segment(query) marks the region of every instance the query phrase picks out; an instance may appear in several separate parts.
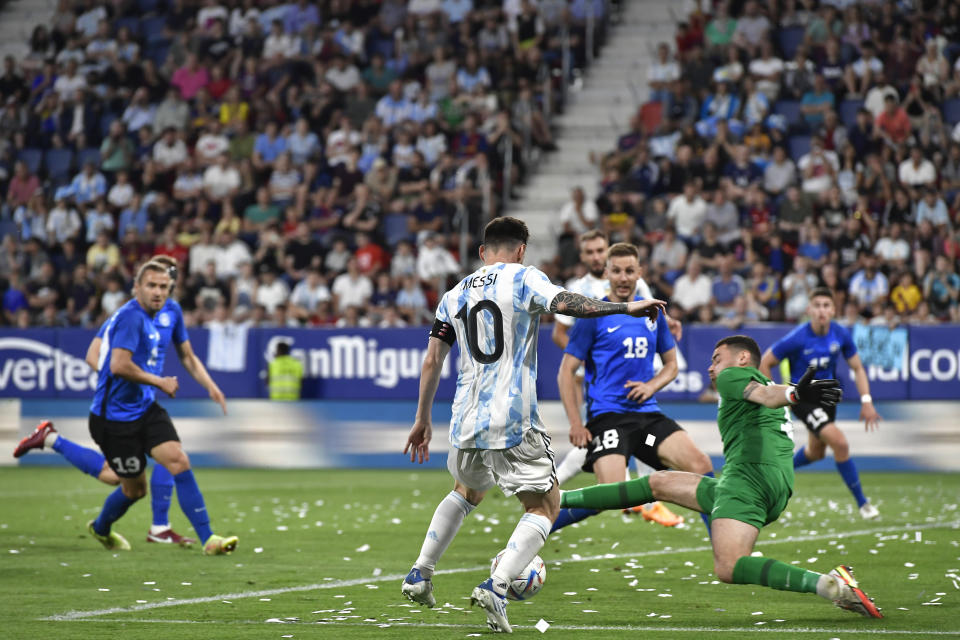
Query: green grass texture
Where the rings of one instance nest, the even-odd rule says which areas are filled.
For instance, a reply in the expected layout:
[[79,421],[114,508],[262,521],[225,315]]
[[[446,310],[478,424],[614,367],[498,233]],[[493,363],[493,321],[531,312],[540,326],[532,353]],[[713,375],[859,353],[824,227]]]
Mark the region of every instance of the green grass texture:
[[[488,576],[490,559],[505,545],[521,513],[518,502],[494,489],[465,522],[434,576],[437,609],[426,609],[407,602],[400,595],[400,582],[416,558],[434,508],[454,484],[446,472],[416,470],[195,470],[216,533],[239,535],[240,547],[231,556],[205,557],[199,551],[144,542],[151,519],[149,497],[134,506],[114,527],[134,545],[130,552],[108,552],[86,533],[86,523],[95,517],[111,488],[72,469],[32,467],[0,469],[0,638],[175,638],[179,640],[218,638],[460,638],[489,636],[483,612],[469,606],[470,589]],[[540,554],[548,566],[544,589],[530,601],[509,603],[508,614],[516,635],[540,638],[536,623],[547,622],[546,638],[646,637],[671,639],[796,638],[817,639],[960,637],[960,474],[863,474],[863,487],[882,513],[879,519],[863,521],[840,477],[834,473],[801,473],[786,513],[761,532],[756,553],[824,573],[839,564],[852,565],[862,588],[877,601],[886,618],[874,621],[840,610],[816,596],[718,582],[712,572],[712,553],[699,515],[677,507],[688,522],[672,530],[615,511],[601,514],[551,536]],[[174,499],[170,514],[174,528],[185,535],[192,531]],[[570,486],[590,485],[593,476],[582,474]]]

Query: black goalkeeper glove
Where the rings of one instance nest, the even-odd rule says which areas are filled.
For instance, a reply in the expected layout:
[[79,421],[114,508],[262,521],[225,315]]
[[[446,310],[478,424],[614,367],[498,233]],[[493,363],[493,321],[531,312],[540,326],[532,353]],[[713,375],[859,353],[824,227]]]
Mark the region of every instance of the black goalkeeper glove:
[[815,366],[810,366],[795,386],[791,395],[795,402],[826,407],[836,406],[842,398],[842,389],[838,380],[834,379],[815,380],[814,376],[817,370]]

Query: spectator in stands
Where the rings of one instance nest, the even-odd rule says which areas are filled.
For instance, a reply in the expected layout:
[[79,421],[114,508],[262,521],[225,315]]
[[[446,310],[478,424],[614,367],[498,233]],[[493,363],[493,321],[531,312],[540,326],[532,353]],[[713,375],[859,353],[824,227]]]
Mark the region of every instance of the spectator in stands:
[[864,40],[860,45],[860,57],[846,68],[844,79],[847,91],[850,96],[863,96],[867,93],[867,89],[875,83],[877,73],[883,71],[884,67],[883,63],[877,55],[876,47],[871,40]]
[[366,305],[373,294],[373,285],[369,278],[360,272],[356,257],[350,257],[346,263],[346,272],[336,277],[331,288],[334,298],[334,307],[338,313],[344,313],[349,307],[362,307]]
[[796,185],[797,181],[796,167],[787,154],[786,149],[780,144],[773,147],[771,160],[764,169],[763,180],[763,190],[772,197],[777,197],[783,194],[788,187]]
[[935,188],[937,177],[936,169],[931,161],[923,157],[923,151],[917,144],[910,148],[910,157],[899,164],[897,173],[900,184],[907,188],[911,198],[915,201],[919,201],[924,192],[931,188]]
[[[784,61],[775,54],[772,42],[764,35],[759,42],[759,54],[752,59],[748,67],[750,76],[756,83],[757,89],[766,96],[771,104],[780,98],[781,82],[785,67]],[[743,24],[744,17],[738,21],[738,27]],[[767,18],[760,16],[764,21]]]
[[931,184],[923,190],[923,196],[917,204],[915,221],[918,225],[926,221],[933,225],[940,233],[950,229],[950,219],[948,210],[946,204],[940,195],[936,187]]
[[707,203],[698,195],[699,188],[696,179],[689,179],[683,186],[683,193],[671,199],[667,212],[667,218],[674,225],[677,235],[681,240],[689,245],[698,237],[707,212]]
[[902,236],[901,224],[894,223],[882,228],[880,236],[874,247],[874,252],[886,267],[899,271],[906,268],[910,255],[910,245]]
[[876,301],[884,301],[889,294],[889,286],[887,278],[877,267],[877,259],[872,253],[864,252],[861,256],[862,269],[858,271],[851,277],[848,290],[851,299],[858,303],[862,311]]
[[890,146],[895,147],[905,142],[911,133],[911,124],[906,112],[898,103],[897,98],[892,95],[884,95],[884,109],[875,119],[876,134]]
[[110,271],[117,268],[120,263],[120,256],[118,246],[111,242],[109,231],[103,230],[96,234],[95,242],[89,246],[86,256],[86,263],[92,272],[97,273],[105,271]]
[[678,311],[685,320],[691,321],[700,318],[700,309],[710,304],[712,295],[712,283],[710,278],[702,272],[700,260],[694,255],[687,264],[686,272],[677,279],[673,286],[673,294],[671,298],[671,303],[676,306]]
[[12,209],[26,204],[37,192],[41,185],[38,177],[30,172],[25,162],[21,161],[16,161],[14,168],[14,174],[7,186],[6,205]]
[[955,322],[960,321],[960,277],[947,257],[943,255],[937,255],[934,267],[926,276],[923,285],[923,298],[928,302],[931,313],[939,319]]
[[732,40],[740,47],[744,49],[751,58],[757,57],[758,50],[762,48],[762,43],[767,42],[771,24],[768,18],[760,12],[759,4],[754,0],[748,0],[744,4],[744,12],[737,20]]
[[915,276],[911,271],[908,270],[901,273],[898,283],[891,292],[890,299],[897,313],[902,315],[914,313],[923,300],[923,295],[916,283]]
[[311,269],[307,271],[306,277],[295,286],[290,296],[288,312],[290,316],[306,323],[317,311],[321,303],[332,300],[332,295],[319,269]]
[[793,262],[793,269],[783,280],[782,288],[784,297],[784,314],[787,321],[795,322],[805,314],[809,301],[809,295],[817,285],[817,277],[808,270],[808,261],[804,256],[798,255]]
[[776,319],[779,314],[779,305],[781,296],[780,283],[777,277],[769,272],[767,265],[761,261],[755,261],[751,267],[751,274],[747,286],[751,298],[765,310],[760,314],[765,318]]
[[426,235],[418,250],[417,261],[417,273],[421,281],[433,287],[437,290],[445,290],[447,277],[460,273],[460,266],[453,256],[441,243],[441,238],[437,233]]
[[720,243],[729,244],[740,238],[740,214],[734,203],[728,200],[726,190],[722,189],[717,189],[714,194],[713,199],[707,206],[704,218],[706,224],[712,225],[717,233],[717,238]]
[[725,47],[733,42],[737,27],[737,21],[729,16],[727,2],[723,0],[716,3],[712,19],[708,22],[704,31],[704,35],[705,45],[714,53],[718,48]]
[[823,140],[818,136],[812,136],[810,146],[810,151],[802,156],[797,164],[802,176],[802,181],[801,185],[803,193],[819,201],[823,199],[829,189],[835,182],[837,172],[840,168],[839,159],[836,152],[824,149]]
[[814,77],[813,86],[802,96],[800,109],[807,126],[812,130],[816,129],[823,121],[826,113],[833,110],[835,106],[834,92],[829,89],[822,73],[817,73]]
[[661,42],[657,48],[657,58],[649,66],[647,75],[650,88],[650,100],[666,104],[670,102],[670,90],[673,85],[680,77],[680,68],[676,61],[671,58],[669,45],[665,42]]
[[721,255],[718,261],[718,273],[711,281],[711,305],[715,314],[722,316],[733,310],[734,303],[738,297],[743,297],[747,292],[746,284],[740,275],[734,273],[734,258],[731,254]]

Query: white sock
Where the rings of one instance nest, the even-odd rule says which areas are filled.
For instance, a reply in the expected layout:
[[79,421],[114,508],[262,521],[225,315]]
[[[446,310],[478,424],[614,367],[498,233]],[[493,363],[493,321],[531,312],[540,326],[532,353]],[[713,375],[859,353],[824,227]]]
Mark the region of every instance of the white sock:
[[839,599],[841,588],[841,583],[839,579],[834,576],[827,574],[822,574],[818,580],[816,589],[818,595],[828,600],[833,601]]
[[552,526],[551,522],[547,517],[529,513],[522,516],[509,541],[505,551],[492,577],[493,587],[495,591],[501,595],[505,595],[509,585],[525,568],[543,546]]
[[150,534],[156,535],[164,532],[172,528],[168,522],[167,524],[163,525],[151,525],[150,530]]
[[455,491],[451,491],[438,505],[431,521],[418,558],[414,566],[419,569],[424,578],[432,577],[436,564],[456,535],[464,519],[476,507]]
[[51,449],[54,445],[59,437],[59,434],[56,432],[51,432],[46,435],[44,439],[44,449]]
[[557,472],[558,486],[562,486],[572,478],[581,472],[587,453],[587,449],[573,448],[566,455],[557,467]]

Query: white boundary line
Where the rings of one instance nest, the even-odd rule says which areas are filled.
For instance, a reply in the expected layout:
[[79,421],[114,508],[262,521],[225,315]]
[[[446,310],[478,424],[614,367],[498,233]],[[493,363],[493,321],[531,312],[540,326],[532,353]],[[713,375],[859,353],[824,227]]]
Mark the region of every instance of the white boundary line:
[[[120,613],[129,613],[177,606],[278,595],[289,593],[331,589],[358,585],[402,580],[406,574],[384,575],[270,589],[232,593],[173,600],[167,600],[124,607],[115,607],[85,611],[71,611],[40,618],[45,621],[77,621]],[[880,527],[852,531],[759,540],[755,546],[837,539],[882,533],[902,532],[941,528],[960,527],[960,521],[942,521],[917,525]],[[706,545],[694,547],[675,548],[626,553],[597,555],[548,561],[548,566],[553,563],[571,563],[646,557],[710,551],[713,547]],[[436,576],[478,571],[488,568],[488,564],[435,571]]]
[[[860,629],[759,626],[722,628],[645,625],[571,625],[551,624],[549,630],[592,631],[673,632],[746,633],[794,633],[864,634],[883,635],[932,636],[956,636],[958,631],[875,629]],[[277,623],[255,620],[214,621],[174,620],[115,618],[102,618],[98,619],[80,619],[76,622],[101,623],[126,623],[224,625],[292,625],[297,626],[390,628],[394,627],[416,629],[426,628],[449,629],[464,629],[477,630],[478,624],[399,622],[360,623],[356,622],[314,622],[292,621]],[[512,624],[514,629],[534,629],[533,625],[522,625]]]

